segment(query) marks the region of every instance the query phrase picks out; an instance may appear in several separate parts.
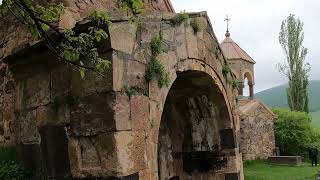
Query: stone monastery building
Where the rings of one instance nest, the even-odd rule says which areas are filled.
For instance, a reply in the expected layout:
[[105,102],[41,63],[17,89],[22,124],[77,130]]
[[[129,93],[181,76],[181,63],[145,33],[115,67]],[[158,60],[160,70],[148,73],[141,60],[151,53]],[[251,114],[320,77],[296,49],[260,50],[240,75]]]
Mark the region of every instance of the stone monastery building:
[[[109,12],[112,23],[106,30],[110,37],[100,46],[104,56],[113,62],[111,68],[104,72],[105,78],[89,71],[83,80],[79,73],[57,59],[55,55],[49,51],[43,42],[33,40],[29,34],[25,32],[25,27],[10,16],[0,19],[0,110],[0,143],[4,146],[16,146],[20,158],[29,174],[30,179],[63,179],[182,180],[243,180],[242,161],[271,156],[275,147],[273,131],[274,114],[260,101],[254,99],[254,67],[255,61],[232,40],[228,31],[221,45],[218,41],[206,12],[188,13],[189,18],[179,26],[173,26],[169,21],[177,16],[169,0],[144,0],[145,12],[138,24],[130,23],[128,14],[120,10],[114,0],[64,0],[66,8],[59,22],[60,29],[85,26],[85,19],[92,10],[104,10]],[[162,34],[166,51],[157,57],[169,75],[169,87],[160,88],[157,82],[146,82],[145,75],[151,56],[150,41],[160,33]],[[122,89],[137,87],[145,92],[131,95],[124,93]],[[245,78],[250,89],[250,98],[242,97]],[[193,21],[200,22],[202,29],[196,33],[192,26]],[[232,72],[224,73],[229,65]],[[239,86],[234,85],[235,80],[240,82]]]

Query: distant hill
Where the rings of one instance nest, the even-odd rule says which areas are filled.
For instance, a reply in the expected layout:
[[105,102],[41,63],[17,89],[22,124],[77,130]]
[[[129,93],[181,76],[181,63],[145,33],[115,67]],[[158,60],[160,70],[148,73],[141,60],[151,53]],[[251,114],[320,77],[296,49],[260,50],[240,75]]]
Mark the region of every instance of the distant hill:
[[[255,95],[256,98],[260,99],[265,102],[268,106],[273,107],[275,107],[288,108],[287,101],[286,89],[289,85],[287,84],[275,87],[262,91],[256,94]],[[310,81],[309,90],[309,94],[310,112],[313,112],[320,111],[320,80],[313,80],[315,81]]]

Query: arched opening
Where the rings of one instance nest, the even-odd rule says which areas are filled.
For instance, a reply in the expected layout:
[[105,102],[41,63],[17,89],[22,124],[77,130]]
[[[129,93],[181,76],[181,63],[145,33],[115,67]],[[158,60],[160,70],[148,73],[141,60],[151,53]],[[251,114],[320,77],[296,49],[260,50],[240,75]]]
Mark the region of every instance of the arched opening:
[[224,150],[236,148],[236,142],[234,132],[232,128],[231,118],[223,95],[221,91],[210,76],[202,72],[194,71],[188,71],[179,74],[168,93],[161,120],[158,144],[158,174],[160,180],[178,180],[199,179],[204,180],[215,179],[219,180],[225,179],[226,174],[223,174],[222,169],[227,166],[228,162],[226,155],[224,154]]
[[242,89],[242,93],[244,94],[240,94],[247,97],[250,99],[253,99],[254,97],[254,80],[252,74],[250,72],[246,72],[244,75]]

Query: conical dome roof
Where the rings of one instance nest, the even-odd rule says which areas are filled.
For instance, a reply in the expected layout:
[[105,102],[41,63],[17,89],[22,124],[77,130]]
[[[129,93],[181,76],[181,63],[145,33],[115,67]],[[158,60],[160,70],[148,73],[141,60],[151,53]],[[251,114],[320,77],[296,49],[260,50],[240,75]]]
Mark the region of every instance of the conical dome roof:
[[254,64],[256,63],[239,45],[230,38],[230,34],[228,31],[225,38],[221,44],[222,51],[223,51],[225,55],[228,60],[242,60],[247,61]]

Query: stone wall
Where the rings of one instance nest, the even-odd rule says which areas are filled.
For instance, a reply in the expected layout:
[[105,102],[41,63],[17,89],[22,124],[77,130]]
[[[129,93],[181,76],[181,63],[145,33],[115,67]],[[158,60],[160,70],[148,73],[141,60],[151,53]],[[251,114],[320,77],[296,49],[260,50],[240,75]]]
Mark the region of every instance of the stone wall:
[[247,160],[266,159],[270,156],[274,156],[275,146],[275,140],[273,126],[274,128],[274,122],[275,116],[267,107],[257,100],[247,101],[249,100],[243,100],[241,108],[249,108],[243,112],[240,118],[240,151],[243,157],[243,160]]
[[[78,178],[93,177],[124,177],[133,176],[143,180],[158,180],[158,147],[161,136],[159,130],[167,96],[170,88],[159,88],[158,83],[154,82],[147,83],[144,78],[151,56],[150,44],[151,39],[162,33],[166,51],[157,57],[168,72],[171,86],[180,75],[185,72],[202,72],[211,78],[211,82],[201,80],[192,83],[198,84],[207,83],[206,85],[214,88],[216,93],[208,92],[212,99],[218,96],[221,100],[219,104],[221,130],[228,130],[228,136],[235,141],[216,141],[221,147],[225,146],[223,154],[227,159],[225,165],[213,173],[222,179],[235,175],[242,177],[242,163],[236,139],[235,126],[237,117],[233,90],[222,74],[222,66],[225,62],[207,15],[203,13],[190,14],[190,19],[176,27],[172,27],[169,22],[173,15],[163,14],[142,17],[140,24],[131,24],[126,16],[122,17],[112,17],[113,24],[109,27],[110,41],[103,42],[102,55],[112,61],[112,68],[106,71],[103,77],[88,71],[85,78],[81,79],[79,72],[64,64],[60,64],[50,52],[46,51],[41,43],[18,52],[6,58],[15,85],[10,88],[13,93],[13,110],[15,117],[9,120],[14,122],[16,144],[21,148],[22,157],[25,157],[26,166],[39,178],[44,171],[51,176],[71,175]],[[191,19],[197,19],[203,26],[201,32],[195,33],[190,25]],[[139,87],[147,93],[138,93],[130,96],[122,91],[126,88]],[[210,115],[203,122],[216,119]],[[199,128],[200,135],[206,134]],[[192,177],[201,177],[201,173]],[[209,106],[208,102],[201,104]]]
[[[9,14],[8,16],[0,18],[0,95],[0,144],[5,145],[11,145],[15,143],[14,126],[15,126],[13,121],[15,118],[14,101],[15,93],[14,89],[15,83],[12,77],[12,73],[8,69],[8,68],[3,62],[4,58],[20,50],[31,46],[38,42],[38,40],[31,37],[31,34],[26,32],[26,27],[18,20]],[[127,14],[119,10],[118,1],[116,0],[93,0],[89,1],[85,0],[50,0],[42,3],[50,4],[51,3],[63,3],[66,8],[63,14],[61,15],[59,23],[59,28],[73,28],[77,22],[82,20],[90,14],[94,10],[102,10],[114,14]],[[144,0],[146,14],[158,12],[164,12],[173,13],[174,10],[169,0]]]

